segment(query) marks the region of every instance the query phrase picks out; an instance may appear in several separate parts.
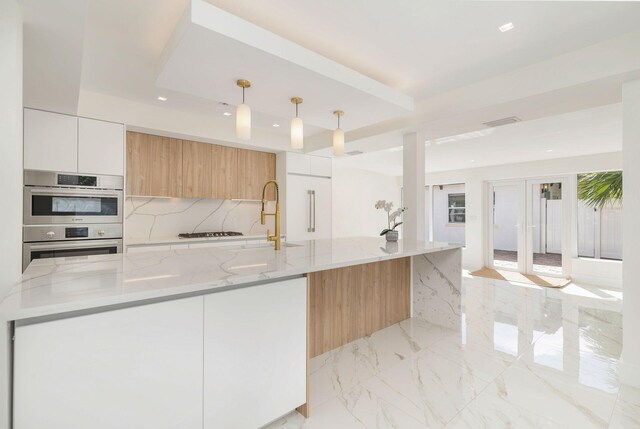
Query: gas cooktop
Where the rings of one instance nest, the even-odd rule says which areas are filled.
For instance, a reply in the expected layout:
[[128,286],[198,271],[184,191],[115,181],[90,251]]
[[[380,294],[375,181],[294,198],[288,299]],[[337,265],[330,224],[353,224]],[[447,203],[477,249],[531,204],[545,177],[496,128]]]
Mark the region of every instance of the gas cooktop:
[[179,238],[200,238],[221,237],[238,236],[242,236],[243,234],[239,232],[229,231],[217,231],[215,232],[209,232],[187,233],[183,233],[179,234]]

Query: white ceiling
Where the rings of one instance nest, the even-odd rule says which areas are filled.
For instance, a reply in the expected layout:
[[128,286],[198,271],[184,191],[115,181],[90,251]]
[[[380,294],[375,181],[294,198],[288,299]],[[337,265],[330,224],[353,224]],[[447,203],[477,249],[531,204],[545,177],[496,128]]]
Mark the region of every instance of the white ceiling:
[[300,106],[300,115],[305,122],[327,129],[335,129],[336,119],[331,112],[339,109],[347,112],[341,128],[348,131],[407,114],[413,110],[413,99],[378,82],[232,15],[201,0],[192,0],[165,49],[159,69],[157,85],[175,91],[213,100],[239,104],[241,99],[241,90],[235,85],[238,78],[249,79],[252,83],[246,94],[253,111],[264,112],[280,118],[290,119],[296,111],[289,98],[297,96],[305,100]]
[[[640,2],[557,1],[510,1],[379,0],[322,1],[312,0],[206,0],[219,7],[418,99],[465,85],[599,42],[638,28],[640,20]],[[512,21],[516,28],[506,33],[498,32],[498,26]]]
[[[517,92],[517,87],[503,79],[503,73],[586,47],[633,30],[640,21],[640,2],[474,2],[418,0],[356,0],[337,2],[320,2],[309,0],[207,0],[208,2],[293,43],[370,80],[414,98],[421,111],[409,121],[396,119],[392,128],[383,126],[388,120],[347,133],[348,144],[358,134],[376,141],[375,147],[393,145],[403,129],[428,125],[434,138],[474,130],[484,117],[504,112],[522,115],[514,102],[499,99],[488,87]],[[92,94],[93,111],[112,118],[122,117],[129,125],[148,128],[153,121],[141,122],[159,108],[163,110],[163,131],[205,139],[226,139],[233,134],[233,117],[222,116],[225,111],[233,112],[233,107],[218,104],[207,82],[187,88],[171,85],[172,89],[160,87],[157,80],[162,73],[162,56],[190,0],[64,0],[64,7],[54,7],[50,0],[21,0],[25,14],[25,102],[27,106],[74,113],[83,94]],[[285,101],[294,94],[282,94],[283,106],[270,112],[257,111],[258,97],[252,123],[262,138],[250,141],[253,146],[286,151],[292,106]],[[591,96],[578,86],[571,71],[565,68],[556,73],[564,79],[558,90],[572,86],[579,94],[546,103],[550,105],[564,105],[563,112],[575,108],[565,101]],[[483,101],[469,113],[459,106],[470,84],[491,78],[491,83],[478,91]],[[334,127],[328,111],[328,122],[317,127],[305,122],[306,149],[312,146],[312,136],[326,146],[331,141],[325,129]],[[320,80],[314,84],[314,94],[325,100],[348,98],[333,83]],[[620,83],[615,80],[593,106],[610,102]],[[629,59],[635,58],[635,47],[606,52]],[[540,108],[522,117],[527,120],[559,112]],[[349,110],[366,112],[371,101],[362,97]],[[248,100],[272,84],[267,79],[247,93]],[[310,114],[315,96],[310,96],[301,107],[301,115]],[[516,28],[504,34],[498,31],[497,26],[512,21]],[[197,70],[206,62],[193,56],[187,66]],[[632,64],[625,69],[611,65],[611,75],[640,67]],[[292,70],[288,77],[293,84],[306,72]],[[518,95],[521,106],[535,105],[535,100]],[[423,118],[433,111],[438,123],[427,123]],[[342,121],[346,129],[359,125],[349,124],[350,111]],[[99,101],[106,96],[111,101],[101,109]],[[231,82],[228,96],[232,99],[236,89]],[[159,95],[169,98],[167,102],[157,101]],[[451,145],[445,152],[457,153]],[[144,113],[136,106],[148,106]]]
[[[562,158],[619,151],[622,149],[622,109],[620,104],[615,104],[494,128],[487,128],[477,131],[427,141],[425,150],[426,156],[426,172],[434,172],[473,168],[548,159]],[[333,160],[339,164],[394,176],[402,176],[402,146]]]

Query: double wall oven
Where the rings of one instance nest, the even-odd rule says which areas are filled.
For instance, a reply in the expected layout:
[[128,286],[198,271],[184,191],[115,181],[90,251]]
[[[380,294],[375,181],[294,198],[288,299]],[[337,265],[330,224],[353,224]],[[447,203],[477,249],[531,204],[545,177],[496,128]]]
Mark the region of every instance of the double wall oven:
[[23,271],[33,259],[60,257],[81,257],[91,255],[117,253],[122,252],[123,196],[123,176],[115,176],[64,173],[30,170],[25,170],[24,175],[23,211],[24,215],[23,240]]

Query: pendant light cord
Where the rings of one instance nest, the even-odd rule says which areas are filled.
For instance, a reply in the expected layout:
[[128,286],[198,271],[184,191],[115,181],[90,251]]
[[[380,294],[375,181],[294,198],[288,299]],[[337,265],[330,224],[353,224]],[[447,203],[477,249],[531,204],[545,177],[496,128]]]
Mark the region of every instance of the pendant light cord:
[[244,105],[245,101],[245,89],[246,88],[242,87],[242,102]]
[[299,103],[297,103],[295,104],[296,108],[296,119],[298,116],[298,107]]

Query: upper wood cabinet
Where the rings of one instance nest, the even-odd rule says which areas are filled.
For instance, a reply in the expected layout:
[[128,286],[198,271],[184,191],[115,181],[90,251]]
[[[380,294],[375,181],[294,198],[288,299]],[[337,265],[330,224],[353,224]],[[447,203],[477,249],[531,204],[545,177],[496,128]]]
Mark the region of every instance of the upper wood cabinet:
[[[267,181],[276,179],[276,159],[275,154],[241,149],[238,149],[238,199],[245,199],[260,200],[262,197],[262,192],[263,186]],[[275,200],[275,192],[274,187],[270,186],[266,195],[266,200]]]
[[[275,154],[184,140],[175,139],[127,131],[127,194],[137,196],[162,196],[169,197],[260,200],[262,196],[262,189],[265,182],[276,178],[276,159]],[[267,200],[275,200],[275,191],[271,186],[266,195]]]
[[127,166],[126,189],[128,195],[141,196],[182,197],[182,144],[182,140],[133,132],[127,132]]
[[210,145],[212,150],[212,197],[218,199],[233,199],[238,198],[238,149],[230,147],[215,145]]
[[212,189],[212,145],[210,144],[183,140],[182,146],[183,150],[182,165],[182,197],[187,198],[213,198]]

